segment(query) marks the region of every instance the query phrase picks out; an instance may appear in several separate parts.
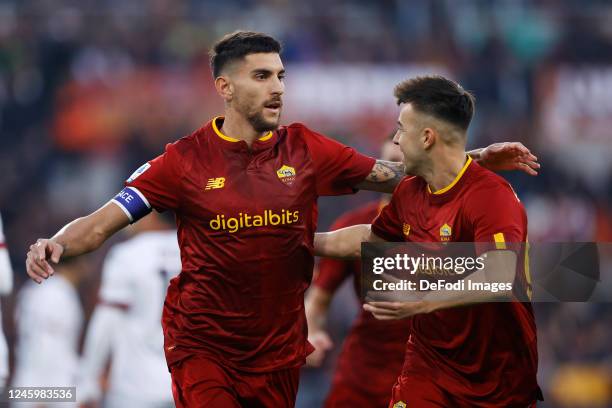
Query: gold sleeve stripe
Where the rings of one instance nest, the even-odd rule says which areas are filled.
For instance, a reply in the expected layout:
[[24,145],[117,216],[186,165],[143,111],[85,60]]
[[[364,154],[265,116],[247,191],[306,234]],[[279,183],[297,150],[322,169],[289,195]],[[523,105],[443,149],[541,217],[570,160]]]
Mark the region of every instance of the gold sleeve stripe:
[[496,243],[496,249],[507,249],[505,241],[505,238],[503,233],[497,233],[493,235],[495,243]]

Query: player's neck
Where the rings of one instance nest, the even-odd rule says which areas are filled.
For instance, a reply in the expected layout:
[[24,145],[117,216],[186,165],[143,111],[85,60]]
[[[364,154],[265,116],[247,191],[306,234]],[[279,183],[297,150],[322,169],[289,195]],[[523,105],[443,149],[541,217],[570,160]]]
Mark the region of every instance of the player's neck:
[[449,186],[454,182],[466,163],[467,156],[464,150],[454,150],[450,151],[447,151],[437,157],[431,161],[429,170],[425,171],[423,177],[427,182],[431,191],[433,192],[441,190]]
[[247,119],[242,115],[231,109],[226,109],[223,124],[220,130],[222,133],[233,138],[245,141],[249,147],[251,146],[254,141],[264,136],[267,132],[260,133],[256,131]]

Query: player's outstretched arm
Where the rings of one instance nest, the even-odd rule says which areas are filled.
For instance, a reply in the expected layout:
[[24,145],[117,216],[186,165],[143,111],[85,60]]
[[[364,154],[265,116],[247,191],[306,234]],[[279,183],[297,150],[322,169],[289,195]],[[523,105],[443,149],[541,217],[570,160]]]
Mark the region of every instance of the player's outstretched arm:
[[129,224],[130,220],[123,210],[116,204],[110,202],[105,205],[90,215],[74,220],[65,226],[50,239],[38,239],[36,243],[31,245],[26,260],[26,270],[29,277],[38,283],[52,275],[54,271],[49,262],[57,263],[63,258],[77,256],[94,250],[101,246],[109,237]]
[[361,242],[385,242],[373,233],[372,233],[370,224],[361,224],[333,231],[315,234],[314,245],[314,251],[316,256],[343,259],[348,259],[359,258],[361,255]]
[[[492,171],[503,171],[518,170],[534,176],[538,174],[538,170],[540,167],[537,157],[531,153],[529,149],[519,142],[504,142],[502,143],[495,143],[486,147],[473,150],[467,153],[477,162]],[[382,160],[377,160],[371,171],[364,181],[355,186],[360,189],[381,192],[392,193],[398,183],[402,180],[405,175],[404,165],[400,162],[393,162]]]

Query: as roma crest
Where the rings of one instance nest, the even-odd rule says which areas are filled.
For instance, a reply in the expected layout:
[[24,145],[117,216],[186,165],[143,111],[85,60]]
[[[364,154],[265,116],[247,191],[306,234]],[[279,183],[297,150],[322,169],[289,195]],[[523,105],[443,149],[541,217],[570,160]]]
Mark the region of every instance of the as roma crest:
[[291,186],[295,180],[296,174],[295,168],[292,167],[287,165],[284,165],[276,171],[277,175],[280,180],[280,181],[289,186]]

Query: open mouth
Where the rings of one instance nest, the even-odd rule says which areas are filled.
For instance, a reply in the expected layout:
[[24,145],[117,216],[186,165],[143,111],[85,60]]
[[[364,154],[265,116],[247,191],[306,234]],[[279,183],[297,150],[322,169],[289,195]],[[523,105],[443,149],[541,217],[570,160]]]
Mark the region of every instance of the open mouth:
[[273,112],[279,112],[282,106],[282,102],[278,101],[274,102],[271,102],[264,105],[264,108]]

